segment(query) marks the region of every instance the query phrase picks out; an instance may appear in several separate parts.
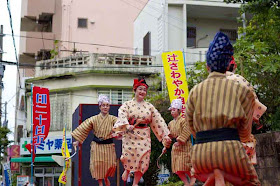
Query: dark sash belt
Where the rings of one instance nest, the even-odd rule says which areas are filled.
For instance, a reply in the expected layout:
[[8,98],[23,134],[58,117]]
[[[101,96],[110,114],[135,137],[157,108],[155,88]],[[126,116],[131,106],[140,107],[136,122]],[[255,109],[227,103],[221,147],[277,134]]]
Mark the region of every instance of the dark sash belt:
[[198,132],[196,134],[195,144],[205,143],[210,142],[219,141],[232,140],[236,140],[240,141],[239,135],[237,129],[233,128],[221,128],[217,129]]
[[99,144],[112,144],[113,143],[113,139],[111,138],[104,140],[100,138],[96,137],[93,133],[93,141]]
[[139,124],[135,127],[139,127],[143,128],[149,126],[147,124],[143,124],[141,123]]

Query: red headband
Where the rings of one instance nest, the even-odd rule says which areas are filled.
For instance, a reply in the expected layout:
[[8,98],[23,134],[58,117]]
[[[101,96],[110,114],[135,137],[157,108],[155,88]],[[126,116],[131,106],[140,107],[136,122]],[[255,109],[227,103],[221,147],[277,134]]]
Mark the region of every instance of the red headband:
[[234,64],[234,68],[237,68],[237,65],[235,61],[233,55],[231,58],[233,59],[230,61],[230,65],[233,64]]
[[146,80],[142,79],[139,81],[137,80],[139,79],[134,79],[133,91],[134,90],[138,89],[137,88],[137,87],[142,86],[146,87],[148,90],[148,86],[144,81]]

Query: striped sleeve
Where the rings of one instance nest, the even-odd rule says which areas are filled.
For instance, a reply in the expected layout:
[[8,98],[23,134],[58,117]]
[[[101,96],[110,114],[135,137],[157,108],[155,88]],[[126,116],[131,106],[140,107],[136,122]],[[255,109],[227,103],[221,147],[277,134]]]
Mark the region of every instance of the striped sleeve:
[[93,131],[93,125],[95,121],[96,116],[92,116],[94,117],[91,117],[87,119],[78,126],[71,134],[75,139],[81,143],[83,143],[83,141],[87,138],[88,134],[92,129]]
[[186,120],[182,119],[180,125],[182,128],[182,130],[180,134],[177,138],[177,140],[178,140],[185,143],[187,141],[191,134],[189,127],[187,124]]
[[239,124],[238,128],[239,134],[241,141],[245,141],[250,140],[251,133],[252,127],[253,116],[255,100],[255,96],[254,96],[253,92],[248,89],[247,90],[246,94],[241,94],[242,106],[245,113],[244,116],[243,121]]
[[190,91],[189,96],[187,101],[186,110],[186,117],[185,115],[186,121],[186,125],[188,127],[183,129],[184,133],[188,133],[184,131],[189,130],[193,135],[195,138],[195,134],[196,134],[194,130],[193,119],[194,111],[195,107],[194,109],[193,96],[193,91],[195,87],[196,89],[196,86]]

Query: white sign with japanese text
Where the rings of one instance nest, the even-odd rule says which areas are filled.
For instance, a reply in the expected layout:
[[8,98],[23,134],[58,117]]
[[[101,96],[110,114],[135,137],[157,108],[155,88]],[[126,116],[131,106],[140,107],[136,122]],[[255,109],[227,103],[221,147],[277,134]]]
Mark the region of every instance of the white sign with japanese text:
[[[63,140],[63,136],[62,135],[60,136],[48,136],[36,149],[36,154],[52,154],[57,153],[61,154],[61,149]],[[20,155],[28,155],[31,153],[26,149],[25,145],[29,143],[30,143],[31,138],[21,138],[20,143]],[[69,151],[70,153],[72,150],[72,139],[71,135],[68,135],[66,138]]]

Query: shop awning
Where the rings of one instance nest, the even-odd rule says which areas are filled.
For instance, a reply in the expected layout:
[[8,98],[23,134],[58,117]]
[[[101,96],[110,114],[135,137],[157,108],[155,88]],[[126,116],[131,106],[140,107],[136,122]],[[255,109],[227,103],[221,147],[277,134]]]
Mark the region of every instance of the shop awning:
[[[31,162],[31,157],[19,157],[17,158],[11,158],[11,162],[16,162],[20,163]],[[42,157],[35,157],[35,162],[55,162],[52,158],[51,156],[46,156]]]

